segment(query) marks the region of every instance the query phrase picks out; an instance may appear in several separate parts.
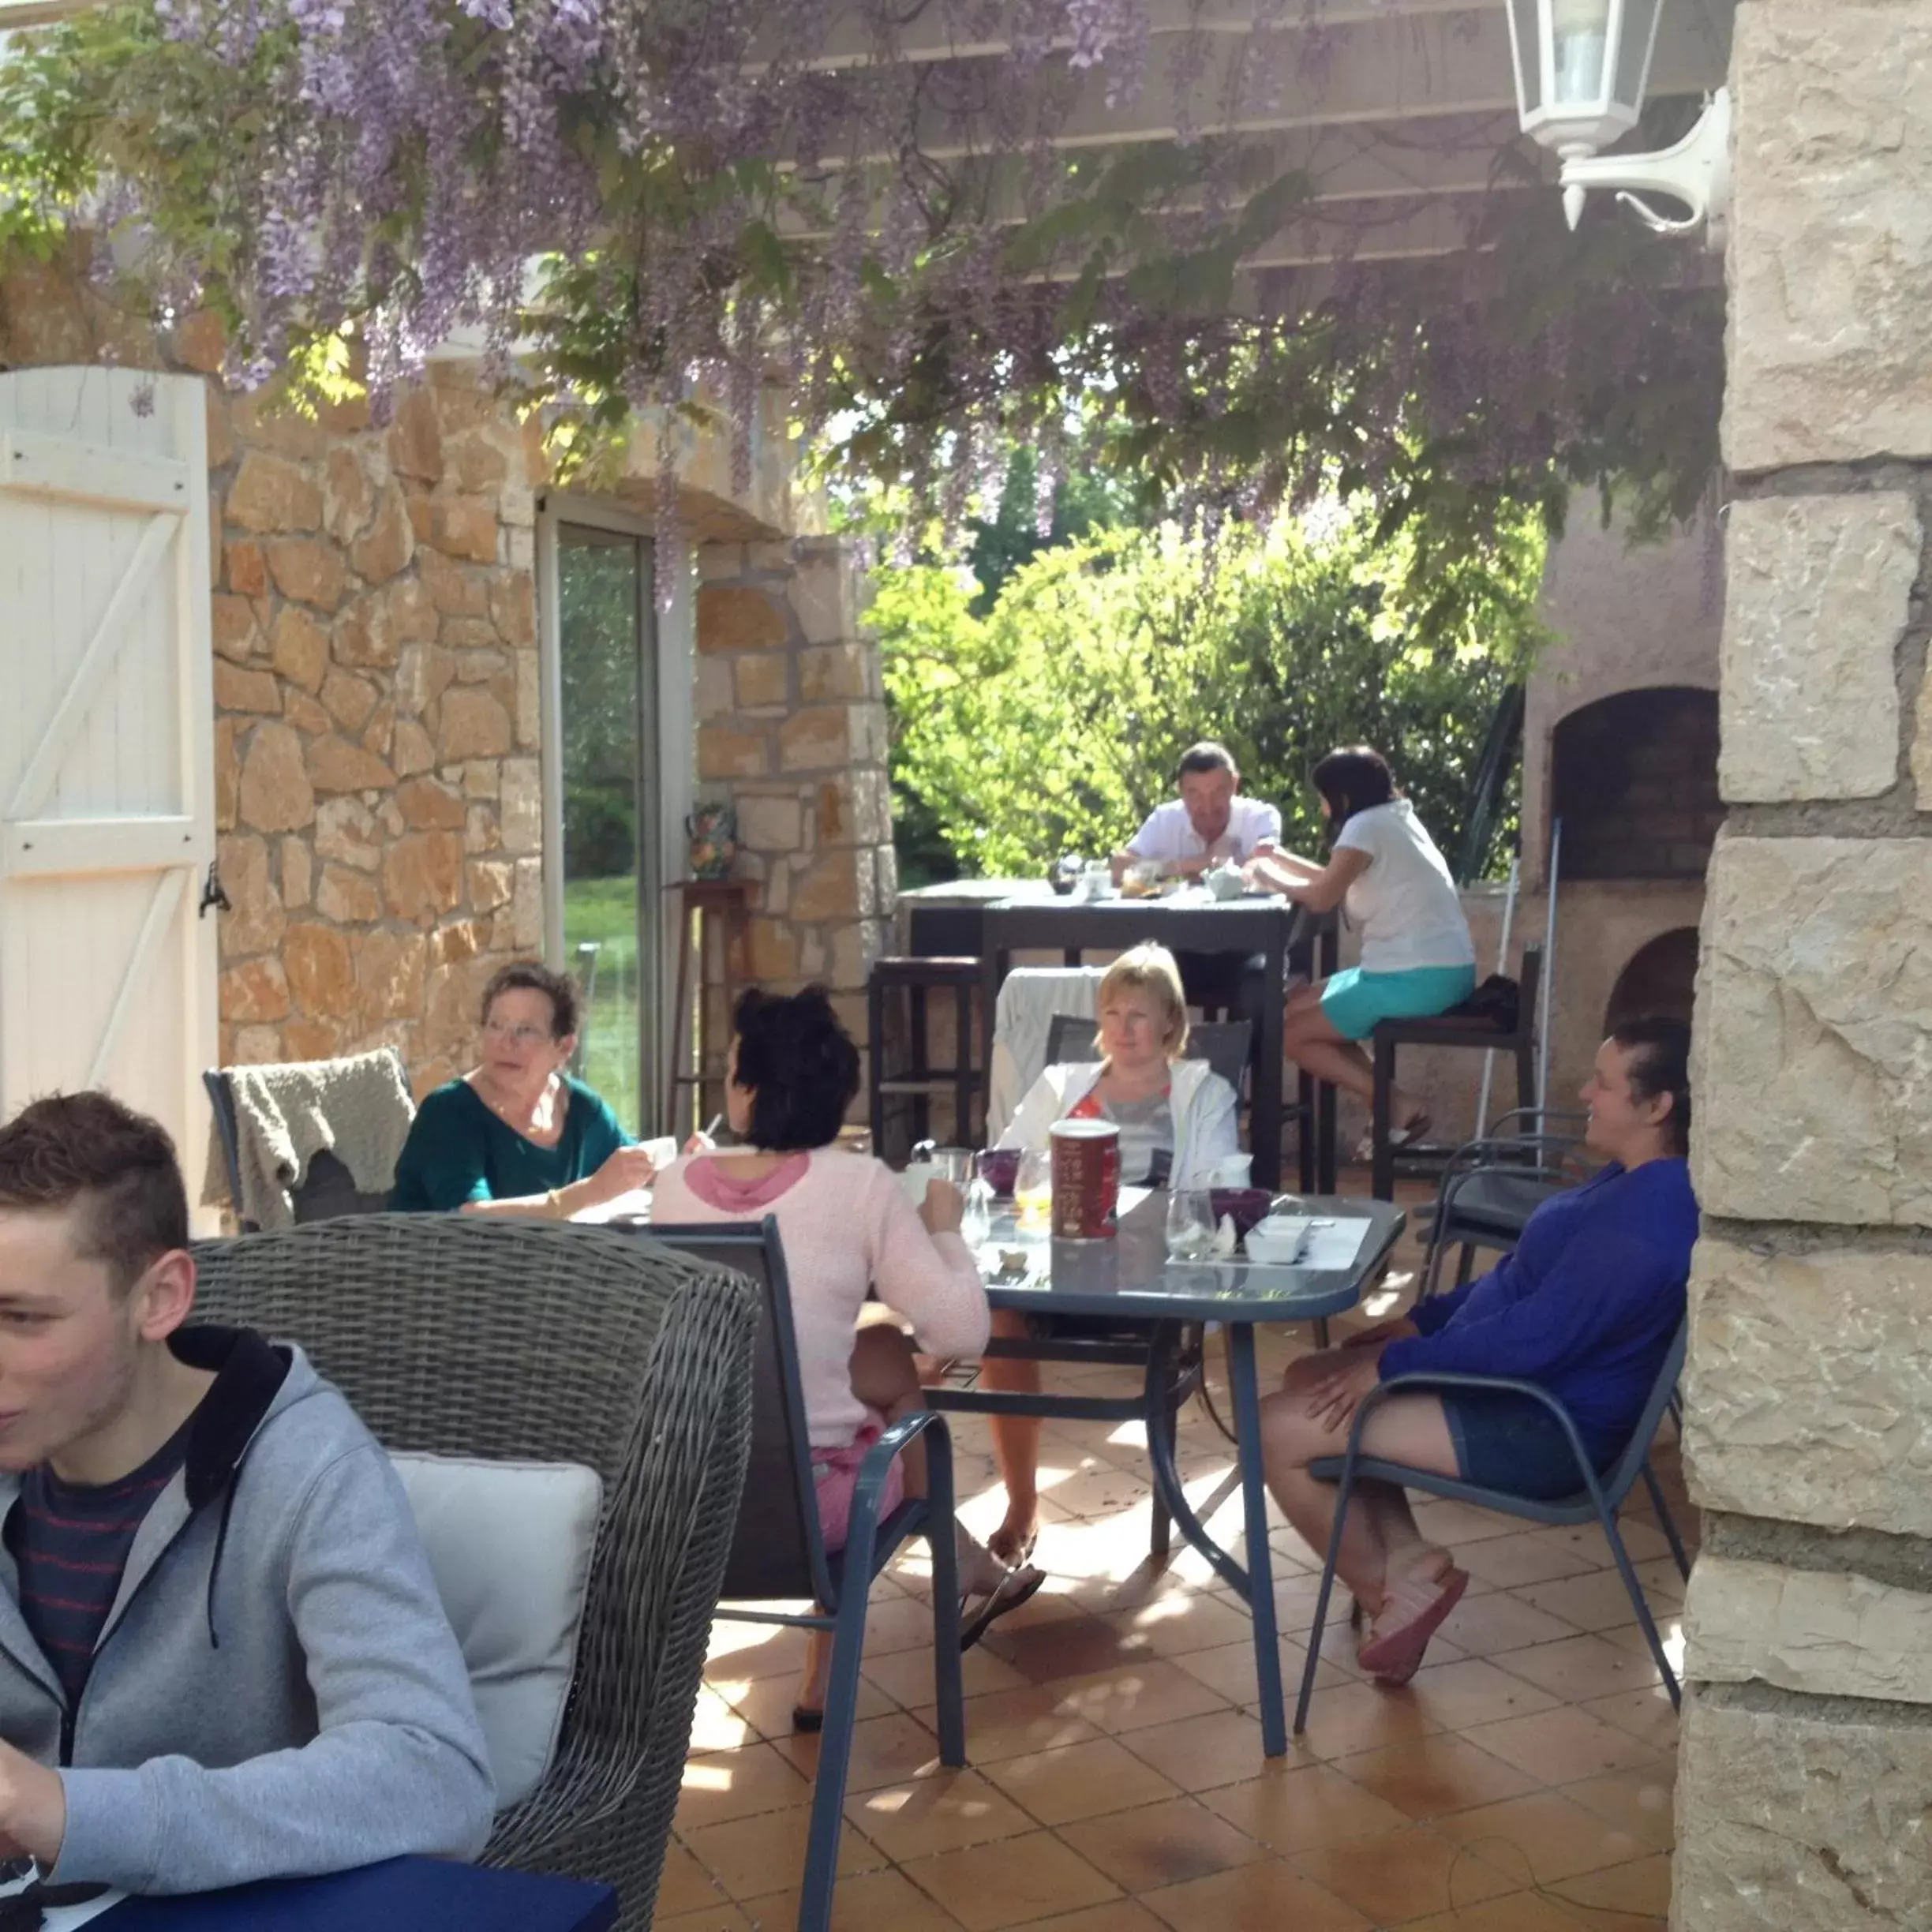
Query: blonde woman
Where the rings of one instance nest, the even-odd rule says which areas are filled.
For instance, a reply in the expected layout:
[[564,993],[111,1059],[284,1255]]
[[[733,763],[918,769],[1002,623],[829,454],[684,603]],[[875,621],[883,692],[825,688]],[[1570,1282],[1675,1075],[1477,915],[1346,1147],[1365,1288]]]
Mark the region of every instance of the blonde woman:
[[[1098,998],[1099,1061],[1048,1066],[1029,1090],[998,1143],[1000,1148],[1046,1149],[1053,1123],[1069,1118],[1103,1118],[1120,1129],[1122,1181],[1132,1185],[1206,1188],[1222,1159],[1238,1151],[1236,1094],[1204,1061],[1184,1059],[1189,1024],[1177,964],[1167,949],[1151,944],[1136,947],[1117,960],[1102,979]],[[1037,1538],[1038,1420],[998,1415],[991,1419],[994,1451],[1009,1498],[1005,1519],[987,1546],[1004,1563],[1024,1563]],[[1036,1361],[990,1356],[981,1365],[982,1387],[1037,1394],[1041,1383]],[[991,1324],[994,1335],[1014,1339],[1027,1334],[1024,1315],[996,1310]]]

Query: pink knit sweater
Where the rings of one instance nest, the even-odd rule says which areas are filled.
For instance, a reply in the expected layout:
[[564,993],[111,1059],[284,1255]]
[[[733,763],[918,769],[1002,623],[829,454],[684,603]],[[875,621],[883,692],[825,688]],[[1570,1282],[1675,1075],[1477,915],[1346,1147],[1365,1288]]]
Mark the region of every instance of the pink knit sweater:
[[668,1224],[755,1220],[769,1213],[776,1216],[785,1255],[811,1441],[817,1447],[840,1447],[854,1440],[867,1417],[852,1388],[848,1373],[859,1310],[871,1287],[884,1305],[912,1322],[921,1350],[942,1357],[978,1357],[989,1334],[989,1305],[971,1252],[958,1234],[930,1235],[891,1171],[874,1158],[824,1148],[810,1153],[793,1178],[783,1170],[756,1183],[733,1181],[728,1162],[704,1155],[679,1159],[659,1175],[653,1187],[653,1219]]

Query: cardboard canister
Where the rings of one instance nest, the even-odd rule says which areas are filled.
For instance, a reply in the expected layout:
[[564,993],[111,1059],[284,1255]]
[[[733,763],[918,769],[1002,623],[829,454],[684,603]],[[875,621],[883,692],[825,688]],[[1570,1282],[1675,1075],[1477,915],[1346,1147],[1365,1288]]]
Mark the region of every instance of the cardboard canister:
[[1115,1125],[1099,1119],[1076,1118],[1057,1121],[1050,1130],[1051,1158],[1051,1233],[1058,1239],[1094,1239],[1115,1235],[1121,1171],[1120,1132]]

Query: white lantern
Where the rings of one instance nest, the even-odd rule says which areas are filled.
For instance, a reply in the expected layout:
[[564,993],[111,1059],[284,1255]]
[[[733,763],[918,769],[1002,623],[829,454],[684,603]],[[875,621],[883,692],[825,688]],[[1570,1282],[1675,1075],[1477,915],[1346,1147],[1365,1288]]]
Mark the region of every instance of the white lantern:
[[[1522,128],[1562,159],[1565,212],[1574,228],[1592,187],[1612,187],[1657,232],[1680,234],[1704,227],[1709,246],[1721,249],[1728,189],[1730,118],[1728,95],[1720,88],[1698,126],[1683,141],[1658,154],[1599,155],[1636,125],[1645,98],[1664,0],[1507,0]],[[1690,219],[1674,219],[1650,208],[1631,189],[1667,194],[1691,208]]]

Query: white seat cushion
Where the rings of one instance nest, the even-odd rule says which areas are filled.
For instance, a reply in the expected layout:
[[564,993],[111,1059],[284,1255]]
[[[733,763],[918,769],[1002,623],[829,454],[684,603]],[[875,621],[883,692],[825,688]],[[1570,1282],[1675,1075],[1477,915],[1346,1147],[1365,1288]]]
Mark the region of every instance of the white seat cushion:
[[595,1471],[578,1464],[517,1462],[399,1453],[391,1458],[408,1495],[440,1597],[462,1651],[485,1736],[500,1809],[519,1802],[539,1787],[552,1760],[574,1669],[601,1500],[601,1482]]

